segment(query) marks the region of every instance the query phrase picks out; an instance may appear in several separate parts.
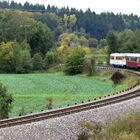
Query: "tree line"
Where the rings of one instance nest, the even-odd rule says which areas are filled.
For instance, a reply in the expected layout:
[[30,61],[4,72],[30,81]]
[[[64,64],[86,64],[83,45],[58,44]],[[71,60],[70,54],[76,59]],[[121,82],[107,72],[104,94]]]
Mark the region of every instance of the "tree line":
[[140,53],[140,30],[133,31],[129,29],[127,29],[121,32],[110,31],[107,36],[108,45],[109,45],[108,51],[109,55],[111,53],[117,53],[115,52],[124,53]]
[[23,4],[12,1],[9,3],[6,1],[1,1],[0,4],[0,8],[4,8],[17,9],[30,11],[35,12],[40,12],[43,14],[41,15],[36,15],[35,18],[44,23],[48,25],[49,29],[50,27],[57,38],[59,34],[66,30],[66,25],[64,19],[65,15],[69,16],[71,15],[75,15],[76,19],[75,25],[71,26],[70,24],[67,26],[69,31],[75,32],[78,34],[84,34],[85,36],[97,38],[98,40],[102,38],[105,38],[109,30],[123,31],[125,29],[130,29],[134,31],[139,28],[140,28],[140,24],[139,22],[140,18],[137,16],[132,14],[130,15],[120,14],[108,13],[110,12],[105,13],[97,14],[89,9],[88,9],[84,12],[85,11],[74,9],[76,8],[71,8],[67,7],[59,8],[55,6],[52,6],[48,5],[45,9],[44,5],[37,4],[33,5],[28,2],[26,2]]

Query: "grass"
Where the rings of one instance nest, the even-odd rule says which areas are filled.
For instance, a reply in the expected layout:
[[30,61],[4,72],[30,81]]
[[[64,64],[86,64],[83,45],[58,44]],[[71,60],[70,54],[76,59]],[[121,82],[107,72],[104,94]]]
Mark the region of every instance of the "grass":
[[82,101],[92,100],[100,96],[104,96],[111,93],[127,88],[127,84],[124,79],[120,85],[114,86],[111,80],[110,79],[110,73],[105,73],[101,72],[96,75],[92,77],[88,77],[84,75],[70,76],[66,76],[62,73],[47,73],[25,74],[0,74],[0,80],[3,84],[7,86],[8,90],[8,92],[13,94],[14,100],[12,112],[11,111],[10,116],[17,116],[22,108],[24,108],[26,112],[26,113],[39,111],[45,108],[47,100],[47,98],[52,98],[53,102],[53,108],[55,108],[65,106],[68,104],[80,103]]
[[107,64],[107,55],[95,55],[95,60],[96,64]]
[[104,48],[94,48],[93,53],[95,58],[95,62],[98,66],[98,64],[102,64],[106,65],[107,63],[107,56],[108,58],[107,49],[106,47]]
[[81,127],[83,127],[85,131],[82,132],[79,136],[79,140],[82,139],[88,139],[105,140],[140,140],[140,113],[135,113],[137,114],[131,114],[131,115],[124,118],[123,116],[121,119],[120,119],[110,123],[106,125],[96,124],[92,124],[88,122],[81,122],[79,123]]

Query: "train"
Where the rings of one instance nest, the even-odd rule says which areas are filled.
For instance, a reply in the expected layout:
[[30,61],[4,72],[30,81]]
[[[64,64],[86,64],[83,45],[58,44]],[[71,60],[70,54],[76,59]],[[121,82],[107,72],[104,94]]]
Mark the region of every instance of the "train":
[[140,70],[140,53],[114,53],[110,54],[110,65],[114,66],[112,67],[117,67],[130,68],[134,68]]

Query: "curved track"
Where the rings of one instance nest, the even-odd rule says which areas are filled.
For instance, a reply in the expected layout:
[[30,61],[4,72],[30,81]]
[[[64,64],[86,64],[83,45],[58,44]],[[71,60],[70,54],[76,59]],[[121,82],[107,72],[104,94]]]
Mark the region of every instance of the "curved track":
[[[40,121],[46,119],[58,117],[78,112],[87,110],[102,107],[111,104],[117,103],[123,101],[140,96],[140,86],[138,86],[133,90],[129,90],[124,93],[117,93],[113,96],[105,97],[104,98],[99,100],[86,103],[81,104],[68,107],[44,112],[33,114],[28,115],[14,118],[2,120],[0,122],[0,128],[3,128],[18,125],[25,124],[37,121]],[[113,67],[103,66],[98,66],[95,68],[99,69],[116,70],[116,69],[112,68]],[[140,76],[140,72],[131,71],[131,70],[128,72],[136,74],[139,76]],[[123,70],[121,69],[117,69],[118,70]]]

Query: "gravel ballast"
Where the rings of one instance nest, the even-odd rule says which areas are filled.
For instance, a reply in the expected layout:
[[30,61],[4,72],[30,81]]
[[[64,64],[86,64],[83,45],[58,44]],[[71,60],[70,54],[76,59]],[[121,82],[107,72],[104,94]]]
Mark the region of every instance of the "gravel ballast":
[[78,135],[82,130],[83,129],[79,126],[79,122],[83,121],[94,122],[107,123],[114,120],[126,115],[128,115],[135,112],[140,112],[140,97],[138,97],[133,99],[119,103],[112,105],[110,105],[96,109],[94,109],[73,114],[56,118],[33,123],[22,125],[6,128],[0,129],[0,140],[76,140]]

